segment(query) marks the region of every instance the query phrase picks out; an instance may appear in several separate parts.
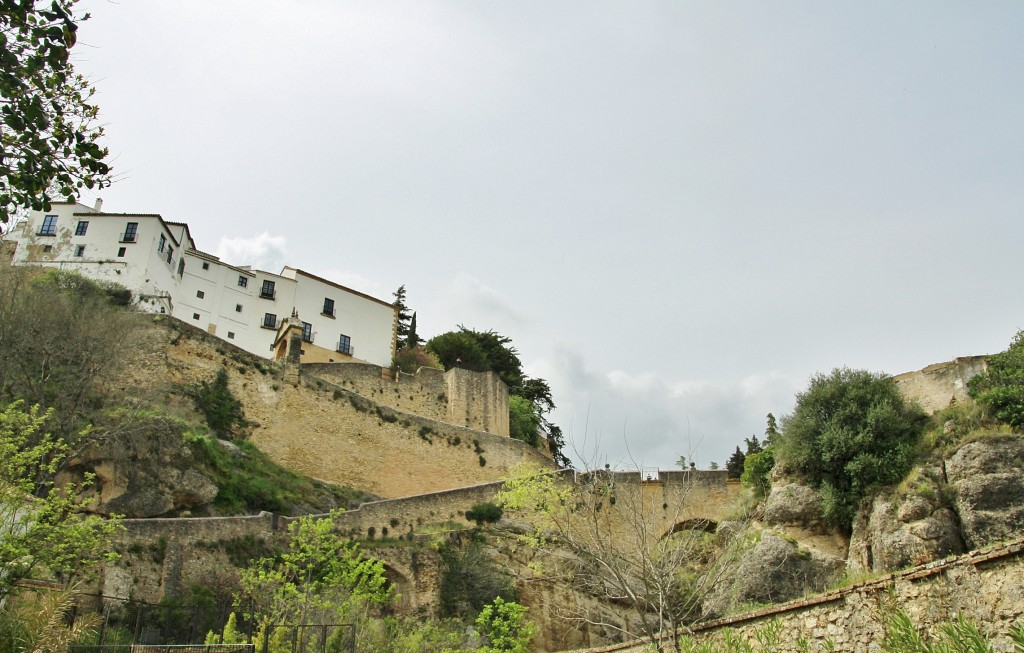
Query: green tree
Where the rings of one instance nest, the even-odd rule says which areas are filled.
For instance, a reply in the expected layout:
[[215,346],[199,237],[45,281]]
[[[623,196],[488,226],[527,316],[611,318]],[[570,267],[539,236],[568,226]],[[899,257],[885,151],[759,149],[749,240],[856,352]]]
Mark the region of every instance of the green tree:
[[185,393],[191,397],[196,408],[205,418],[208,425],[217,437],[227,439],[233,438],[236,427],[240,427],[246,424],[241,402],[233,394],[228,385],[228,376],[225,368],[220,368],[212,380],[200,382],[185,389]]
[[726,461],[726,467],[729,479],[740,479],[744,469],[745,461],[745,455],[738,445],[735,451]]
[[526,653],[530,651],[529,644],[538,629],[525,618],[529,609],[517,603],[504,600],[498,596],[491,604],[484,607],[476,621],[476,625],[481,635],[487,638],[489,645],[478,648],[476,653]]
[[416,347],[424,343],[417,333],[416,320],[416,312],[411,312],[406,303],[406,291],[404,283],[393,294],[394,300],[393,305],[397,310],[396,337],[396,347],[398,351],[411,347]]
[[17,582],[44,573],[67,579],[86,571],[98,561],[110,558],[108,540],[118,526],[117,520],[87,515],[83,512],[87,501],[77,496],[91,481],[90,475],[82,485],[68,484],[56,487],[50,479],[67,457],[68,445],[43,430],[48,415],[40,413],[37,406],[25,412],[20,402],[15,402],[0,412],[0,571],[0,606],[12,591]]
[[85,78],[75,72],[69,54],[76,42],[77,22],[89,18],[74,16],[75,0],[0,0],[0,157],[0,223],[8,223],[16,212],[25,208],[48,210],[54,197],[72,198],[83,188],[102,188],[110,184],[110,168],[105,161],[107,149],[97,144],[104,130],[94,123],[99,109],[91,102],[94,90]]
[[509,400],[509,428],[511,437],[525,442],[536,448],[539,444],[540,438],[541,418],[537,413],[533,404],[525,398],[517,395],[510,395]]
[[774,444],[779,435],[778,427],[776,419],[773,413],[769,412],[766,416],[767,423],[765,433],[764,446],[768,447]]
[[783,429],[775,455],[785,466],[821,490],[824,501],[825,518],[833,525],[848,531],[859,502],[875,489],[899,482],[911,468],[916,444],[924,426],[925,416],[919,407],[904,400],[890,376],[840,367],[829,374],[814,376],[807,390],[797,395],[794,412],[783,419]]
[[988,358],[986,371],[973,377],[968,383],[969,393],[998,420],[1018,430],[1024,429],[1024,331],[1019,331],[1014,337],[1007,350]]
[[344,540],[332,531],[334,512],[328,517],[304,516],[289,525],[290,538],[287,550],[275,557],[263,558],[252,562],[241,574],[242,589],[238,603],[248,617],[257,623],[267,632],[282,624],[347,623],[366,616],[372,607],[385,605],[392,599],[382,562],[364,556],[356,543]]
[[742,484],[751,489],[757,497],[763,497],[767,495],[771,487],[771,471],[774,466],[774,451],[769,447],[759,452],[747,455],[744,462],[744,470],[741,477]]

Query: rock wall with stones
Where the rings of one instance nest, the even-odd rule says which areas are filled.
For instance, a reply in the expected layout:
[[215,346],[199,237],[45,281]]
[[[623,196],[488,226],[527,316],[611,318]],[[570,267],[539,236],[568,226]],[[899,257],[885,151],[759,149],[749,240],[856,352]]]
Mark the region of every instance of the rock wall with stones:
[[[830,641],[836,652],[873,653],[878,651],[884,634],[884,615],[897,607],[906,611],[915,625],[933,634],[941,624],[962,616],[976,623],[984,635],[992,640],[994,653],[1011,653],[1015,647],[1006,633],[1024,614],[1024,539],[967,554],[931,563],[831,592],[705,624],[694,629],[697,640],[720,637],[726,628],[749,640],[770,621],[776,619],[781,622],[782,640],[777,650],[782,653],[823,650]],[[582,653],[645,653],[645,645],[634,643],[578,650]],[[802,648],[800,639],[809,644],[807,649]]]
[[962,401],[968,397],[966,384],[972,377],[986,370],[986,356],[981,356],[957,357],[952,361],[930,365],[922,370],[904,373],[893,377],[898,389],[905,398],[915,400],[929,413],[937,412],[955,402]]

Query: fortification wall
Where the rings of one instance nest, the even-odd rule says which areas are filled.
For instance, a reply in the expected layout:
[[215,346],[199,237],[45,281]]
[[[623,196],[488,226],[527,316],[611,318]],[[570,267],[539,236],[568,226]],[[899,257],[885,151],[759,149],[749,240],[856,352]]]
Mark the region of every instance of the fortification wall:
[[915,400],[929,413],[937,412],[956,402],[968,399],[967,382],[976,375],[987,369],[986,356],[957,357],[952,361],[934,364],[918,371],[904,373],[894,377],[897,387],[905,398]]
[[393,379],[390,371],[375,365],[358,363],[303,363],[301,367],[302,376],[317,379],[340,386],[377,403],[394,409],[454,425],[502,436],[509,436],[508,407],[508,389],[495,373],[453,369],[446,372],[430,368],[421,368],[414,374],[396,373]]
[[[935,634],[938,625],[962,616],[976,623],[984,635],[992,639],[995,653],[1010,653],[1015,649],[1007,634],[1011,625],[1018,623],[1024,611],[1024,539],[924,565],[835,591],[709,623],[695,629],[698,640],[719,636],[728,627],[747,639],[774,618],[781,622],[782,641],[777,651],[825,650],[826,641],[831,641],[839,652],[864,653],[877,651],[884,636],[884,616],[896,606],[905,610],[917,626]],[[645,653],[645,647],[636,642],[581,650],[587,653]],[[798,641],[802,638],[810,645],[804,650]]]

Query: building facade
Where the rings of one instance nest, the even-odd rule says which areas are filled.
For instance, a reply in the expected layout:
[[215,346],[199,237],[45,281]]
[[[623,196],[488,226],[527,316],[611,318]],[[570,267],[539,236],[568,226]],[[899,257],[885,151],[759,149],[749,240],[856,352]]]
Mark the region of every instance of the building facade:
[[115,282],[129,288],[139,309],[149,312],[168,314],[257,355],[273,359],[275,341],[287,322],[301,322],[303,329],[302,362],[368,362],[387,368],[394,354],[398,312],[392,304],[293,267],[286,267],[278,274],[227,263],[197,248],[186,223],[165,221],[159,214],[110,213],[101,211],[101,201],[92,208],[79,203],[54,203],[48,212],[31,212],[28,219],[15,227],[6,239],[15,245],[12,265],[29,265],[71,270],[95,280]]

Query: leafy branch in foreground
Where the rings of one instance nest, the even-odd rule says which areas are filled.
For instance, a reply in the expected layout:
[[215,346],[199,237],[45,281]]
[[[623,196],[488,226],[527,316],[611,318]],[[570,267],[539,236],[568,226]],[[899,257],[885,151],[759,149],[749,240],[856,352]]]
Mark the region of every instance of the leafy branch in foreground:
[[50,480],[67,455],[67,445],[45,432],[43,426],[49,414],[40,414],[37,407],[24,411],[21,402],[15,402],[0,412],[0,570],[0,604],[13,591],[16,583],[44,571],[65,579],[81,573],[100,560],[109,558],[107,541],[119,525],[116,519],[108,520],[82,513],[88,500],[78,498],[79,493],[92,481],[89,475],[81,485],[68,484],[57,487]]

